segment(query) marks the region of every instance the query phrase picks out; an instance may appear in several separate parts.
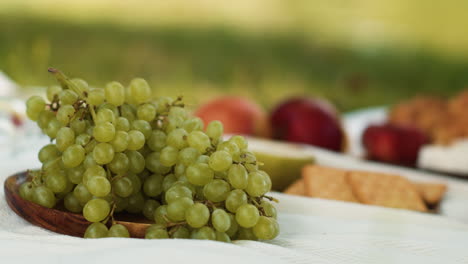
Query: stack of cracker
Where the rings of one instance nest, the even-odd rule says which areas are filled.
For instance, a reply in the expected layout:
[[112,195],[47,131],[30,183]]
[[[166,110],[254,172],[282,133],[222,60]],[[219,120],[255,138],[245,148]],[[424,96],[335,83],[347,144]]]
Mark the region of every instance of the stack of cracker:
[[313,165],[308,165],[303,168],[302,177],[285,190],[285,193],[319,198],[336,200],[388,207],[405,209],[426,212],[430,208],[434,208],[440,201],[446,191],[446,185],[433,183],[414,183],[401,176],[374,172],[353,171]]

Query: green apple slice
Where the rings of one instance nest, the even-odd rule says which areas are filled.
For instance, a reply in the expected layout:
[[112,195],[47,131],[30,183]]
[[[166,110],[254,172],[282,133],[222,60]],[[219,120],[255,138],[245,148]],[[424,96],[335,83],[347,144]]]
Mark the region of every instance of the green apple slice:
[[272,182],[272,190],[281,191],[283,190],[297,179],[301,177],[301,170],[303,166],[314,162],[314,156],[309,152],[305,151],[301,145],[262,139],[252,138],[248,138],[249,148],[256,156],[258,161],[262,162],[264,165],[259,167],[270,175]]

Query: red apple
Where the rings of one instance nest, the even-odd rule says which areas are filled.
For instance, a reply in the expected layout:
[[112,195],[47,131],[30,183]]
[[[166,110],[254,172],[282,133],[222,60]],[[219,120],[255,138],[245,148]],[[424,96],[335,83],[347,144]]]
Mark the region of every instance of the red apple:
[[255,103],[245,98],[228,96],[216,99],[201,106],[194,114],[199,117],[207,124],[214,120],[218,120],[222,122],[224,126],[224,132],[228,134],[240,134],[257,136],[261,136],[265,137],[269,135],[269,130],[267,116],[263,109]]
[[324,100],[312,98],[292,98],[279,105],[271,114],[270,121],[274,138],[277,139],[310,144],[336,151],[342,151],[345,144],[345,136],[336,110],[331,104]]
[[420,148],[425,144],[429,142],[428,137],[422,132],[416,128],[391,124],[385,124],[381,125],[370,125],[365,131],[363,135],[362,141],[368,156],[371,159],[392,163],[413,166],[416,164]]

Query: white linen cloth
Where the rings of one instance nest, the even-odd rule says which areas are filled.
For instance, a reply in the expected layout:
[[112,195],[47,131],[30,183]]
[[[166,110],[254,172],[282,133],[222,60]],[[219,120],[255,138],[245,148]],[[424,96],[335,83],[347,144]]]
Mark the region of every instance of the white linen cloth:
[[[468,263],[468,225],[461,222],[444,217],[407,211],[316,199],[297,197],[276,193],[271,193],[281,201],[277,204],[281,234],[275,240],[266,242],[244,241],[236,241],[232,244],[209,241],[181,240],[149,240],[110,238],[91,240],[66,236],[54,233],[32,225],[16,215],[8,206],[4,198],[3,187],[0,191],[0,263],[118,263],[264,263],[398,263]],[[27,169],[38,167],[37,152],[42,145],[48,143],[44,137],[31,136],[20,138],[0,150],[0,182],[13,173]],[[331,159],[325,156],[325,163]]]

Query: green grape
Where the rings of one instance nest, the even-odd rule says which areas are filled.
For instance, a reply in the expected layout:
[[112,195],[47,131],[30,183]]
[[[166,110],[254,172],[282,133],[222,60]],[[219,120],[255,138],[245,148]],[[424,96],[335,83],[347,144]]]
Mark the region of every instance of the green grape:
[[216,240],[222,242],[230,243],[231,241],[230,237],[225,233],[223,232],[218,232],[217,230],[216,235]]
[[228,141],[224,141],[226,142],[220,142],[222,143],[218,144],[217,149],[219,151],[223,150],[228,152],[229,153],[234,157],[240,155],[240,151],[238,146],[234,142]]
[[51,103],[56,97],[58,100],[58,96],[62,89],[60,86],[55,85],[53,86],[49,86],[46,91],[47,98]]
[[137,104],[141,104],[147,102],[150,98],[151,94],[151,90],[148,84],[145,79],[139,78],[134,78],[130,83],[129,88],[129,92],[132,100]]
[[62,158],[63,164],[68,168],[72,168],[77,166],[81,164],[85,157],[85,151],[83,147],[75,144],[70,146],[63,152]]
[[239,227],[234,215],[232,214],[228,214],[230,218],[230,222],[231,224],[229,228],[226,232],[226,233],[231,239],[235,237],[239,228]]
[[70,127],[75,133],[76,134],[80,134],[85,132],[87,127],[87,122],[84,120],[79,119],[81,118],[76,118],[70,122]]
[[163,177],[164,176],[155,174],[146,179],[146,180],[143,185],[143,190],[146,195],[150,197],[153,197],[158,195],[162,193],[163,190],[162,185]]
[[61,103],[61,105],[71,105],[75,103],[78,99],[78,94],[72,90],[68,89],[64,89],[66,90],[62,90],[59,94],[59,99]]
[[237,235],[237,239],[240,240],[250,240],[254,241],[258,240],[254,233],[253,234],[252,228],[241,228],[243,227],[239,228]]
[[64,205],[67,210],[74,213],[78,213],[82,212],[83,207],[81,206],[80,202],[75,196],[73,192],[71,192],[66,195],[64,199]]
[[63,191],[64,191],[67,186],[67,178],[64,174],[59,171],[53,171],[55,172],[50,172],[47,176],[45,181],[46,185],[49,189],[55,193],[59,193]]
[[55,196],[52,190],[44,186],[39,186],[35,188],[32,197],[32,201],[38,204],[48,208],[52,208],[55,206],[56,200]]
[[45,130],[51,120],[55,119],[55,115],[52,111],[48,110],[42,110],[39,114],[37,121],[38,126],[43,130]]
[[78,200],[83,207],[88,201],[92,199],[92,195],[88,190],[85,185],[80,183],[75,188],[73,192],[75,196]]
[[21,184],[19,188],[19,193],[22,198],[29,201],[32,201],[33,199],[34,188],[31,182],[25,182]]
[[115,106],[119,106],[124,104],[125,100],[125,88],[118,82],[114,81],[107,84],[106,85],[104,89],[105,93],[105,97],[107,102]]
[[129,171],[133,173],[139,173],[143,171],[145,167],[145,158],[137,151],[126,151],[125,153],[129,159]]
[[187,166],[188,166],[196,162],[200,154],[197,149],[190,147],[189,147],[182,149],[178,154],[178,161],[183,164]]
[[223,132],[223,125],[220,121],[216,120],[209,123],[206,129],[206,133],[212,140],[216,140],[220,138],[222,136]]
[[121,131],[117,131],[113,140],[110,142],[113,147],[115,152],[121,152],[126,150],[128,146],[129,140],[129,136],[127,132]]
[[123,177],[116,180],[112,183],[112,189],[115,193],[116,194],[121,197],[126,197],[130,196],[133,192],[133,186],[132,182],[129,178],[125,177]]
[[205,197],[209,200],[213,202],[220,202],[224,201],[227,197],[231,189],[231,186],[226,181],[218,179],[215,179],[204,186],[204,188],[203,192]]
[[116,131],[114,125],[113,125],[109,122],[103,122],[105,123],[100,123],[95,126],[93,130],[93,137],[99,142],[108,142],[114,139]]
[[114,123],[115,121],[115,116],[113,111],[107,108],[101,108],[97,113],[95,122],[96,124],[108,122],[110,123]]
[[236,212],[236,220],[238,224],[242,227],[246,228],[250,228],[256,225],[258,221],[260,215],[258,210],[254,205],[248,204],[244,204],[239,207]]
[[75,112],[75,108],[71,105],[62,105],[57,112],[56,117],[59,122],[63,125],[68,125],[72,117],[74,116]]
[[107,174],[105,170],[102,166],[96,165],[94,165],[86,169],[83,175],[82,180],[85,185],[87,185],[89,180],[92,178],[97,177],[101,177],[105,178],[107,175]]
[[189,182],[195,185],[202,186],[207,184],[212,181],[214,177],[214,173],[213,171],[207,164],[203,163],[197,163],[190,165],[186,170],[186,176]]
[[117,196],[113,196],[113,200],[115,205],[115,212],[119,213],[120,212],[124,211],[128,206],[128,198],[124,198]]
[[129,120],[124,117],[118,117],[115,122],[116,122],[115,126],[117,131],[123,131],[128,132],[130,129],[130,124]]
[[191,198],[185,197],[184,197],[176,199],[167,205],[167,215],[172,221],[176,221],[176,222],[185,220],[185,213],[188,208],[192,205],[193,205],[193,201]]
[[181,226],[177,226],[176,229],[176,231],[172,232],[172,233],[171,237],[174,238],[181,239],[185,239],[190,238],[190,231],[185,227]]
[[181,149],[187,146],[187,140],[188,134],[184,129],[180,128],[176,129],[175,129],[167,135],[167,139],[166,140],[167,145],[171,146],[177,149]]
[[148,122],[150,122],[154,120],[156,116],[156,108],[153,104],[147,103],[148,104],[144,104],[138,107],[137,111],[137,115],[138,119],[144,120]]
[[147,143],[150,149],[154,151],[158,151],[162,149],[162,148],[166,146],[166,135],[163,131],[157,130],[154,131],[153,130],[150,138]]
[[186,169],[185,165],[180,163],[174,166],[174,173],[177,179],[178,178],[182,176],[185,175]]
[[103,109],[107,109],[111,110],[114,114],[114,117],[122,116],[121,115],[119,110],[120,109],[115,106],[109,103],[104,103],[100,105],[99,106],[97,110],[98,112],[102,110]]
[[92,139],[84,146],[84,147],[87,154],[92,153],[93,150],[94,152],[94,149],[98,143],[96,140]]
[[134,120],[131,125],[131,129],[139,131],[144,135],[145,140],[147,140],[151,137],[152,133],[152,128],[149,122],[148,122],[144,120]]
[[56,158],[58,159],[51,160],[44,163],[43,164],[41,169],[43,170],[41,171],[47,172],[55,170],[61,170],[62,168],[62,163],[60,158]]
[[163,191],[166,192],[177,180],[176,176],[174,174],[170,174],[166,176],[165,176],[162,183]]
[[192,239],[205,240],[216,240],[216,234],[214,230],[211,227],[205,226],[201,228],[196,230],[193,232],[191,237]]
[[206,196],[205,198],[203,191],[203,186],[197,186],[195,190],[195,194],[196,192],[195,197],[199,200],[206,200]]
[[264,212],[267,217],[272,217],[274,219],[278,218],[277,217],[277,211],[276,209],[270,202],[266,201],[262,201],[260,205],[263,209]]
[[167,224],[167,205],[162,205],[158,207],[157,207],[154,213],[154,219],[155,223],[165,225]]
[[26,111],[28,116],[31,120],[36,121],[39,117],[40,112],[45,109],[45,106],[46,104],[43,98],[39,96],[33,96],[29,98],[26,103]]
[[230,168],[228,172],[228,179],[233,188],[242,189],[243,189],[247,188],[248,182],[248,175],[247,171],[243,165],[239,164],[233,164]]
[[113,159],[115,154],[112,145],[108,143],[101,143],[97,144],[93,151],[93,157],[96,162],[96,163],[101,165],[110,163]]
[[171,146],[167,146],[161,150],[160,157],[160,162],[163,166],[170,167],[176,164],[176,163],[178,159],[179,150]]
[[244,151],[247,150],[248,146],[248,142],[247,141],[243,136],[235,135],[229,139],[229,142],[233,143],[237,146],[240,151]]
[[180,177],[173,185],[172,187],[177,186],[182,186],[187,188],[191,190],[192,194],[192,198],[196,191],[196,187],[190,183],[186,180],[183,179],[183,177]]
[[87,182],[86,186],[91,194],[97,197],[103,197],[109,194],[111,190],[111,185],[108,179],[104,177],[91,177]]
[[271,180],[268,175],[265,172],[261,171],[255,171],[257,172],[253,172],[249,173],[249,176],[247,188],[245,189],[247,193],[251,196],[256,197],[263,195],[269,191],[270,191],[272,185]]
[[203,129],[204,125],[203,121],[201,118],[197,117],[193,118],[191,118],[187,120],[185,120],[182,126],[185,130],[189,133],[193,131],[199,131]]
[[165,239],[169,238],[169,235],[166,229],[164,228],[151,228],[151,227],[146,231],[145,238],[146,239]]
[[145,142],[145,137],[143,133],[137,130],[132,130],[128,132],[129,137],[128,144],[127,148],[130,150],[138,150],[142,148],[144,146]]
[[124,104],[120,106],[121,116],[128,120],[129,122],[133,122],[136,118],[136,110],[134,106],[129,104]]
[[109,230],[108,235],[108,237],[122,237],[129,238],[130,236],[128,229],[123,225],[119,224],[113,224]]
[[220,150],[222,151],[217,151],[215,152],[210,156],[209,165],[213,170],[218,171],[224,171],[228,169],[232,164],[232,159],[231,154],[226,151]]
[[129,169],[129,160],[127,156],[123,153],[116,153],[113,160],[108,164],[108,167],[111,171],[112,172],[118,175],[122,175],[126,173]]
[[38,157],[41,163],[45,163],[45,162],[53,160],[59,157],[60,156],[60,152],[57,148],[55,144],[49,144],[43,147],[42,147],[38,154]]
[[206,155],[200,155],[197,160],[196,162],[199,163],[203,163],[207,164],[209,163],[209,159],[210,157]]
[[169,97],[165,97],[161,96],[163,97],[158,97],[156,100],[157,108],[157,112],[159,113],[163,113],[167,112],[169,108],[173,102],[174,101],[173,98]]
[[83,175],[85,171],[85,168],[83,164],[79,166],[73,168],[67,169],[67,177],[70,182],[74,184],[78,184],[82,182]]
[[263,216],[260,216],[257,223],[252,229],[253,233],[258,239],[265,240],[270,240],[275,238],[279,233],[279,226],[275,219]]
[[225,204],[226,209],[230,211],[231,212],[235,213],[240,206],[248,203],[248,198],[244,191],[237,189],[236,190],[232,190],[228,195],[226,199]]
[[249,172],[253,172],[258,170],[258,166],[256,160],[256,158],[254,154],[250,152],[243,152],[241,156],[241,161],[245,163],[246,170],[247,169]]
[[161,164],[160,159],[160,153],[156,152],[153,152],[147,156],[145,160],[146,168],[153,173],[164,174],[170,171],[170,167],[167,167]]
[[212,213],[211,220],[212,224],[216,231],[221,232],[226,232],[229,228],[231,224],[230,222],[230,218],[227,212],[222,209],[215,209]]
[[129,213],[138,213],[142,211],[144,206],[145,200],[143,196],[140,192],[137,193],[132,195],[128,197],[128,205],[126,209]]
[[104,101],[105,97],[104,90],[100,88],[92,88],[88,93],[87,99],[87,103],[91,104],[92,105],[97,106],[101,105]]
[[94,160],[92,153],[88,153],[90,154],[87,154],[84,161],[83,160],[83,164],[86,169],[92,166],[97,165],[97,164]]
[[74,144],[75,138],[75,134],[73,130],[71,128],[67,127],[61,127],[57,133],[56,138],[56,145],[58,150],[63,152],[66,149],[70,146]]
[[174,106],[170,108],[168,115],[169,118],[180,118],[184,120],[188,118],[187,111],[182,107]]
[[62,126],[60,122],[55,118],[53,118],[48,124],[46,129],[45,130],[46,134],[52,139],[54,139],[55,138],[57,133]]
[[151,199],[149,199],[145,201],[144,206],[142,212],[145,217],[150,220],[154,220],[154,216],[155,210],[161,205],[158,201]]
[[172,187],[165,193],[165,198],[167,203],[170,203],[176,200],[176,199],[184,197],[191,198],[193,197],[193,193],[192,192],[188,187],[179,185],[176,185]]
[[108,236],[108,231],[107,227],[103,224],[98,222],[95,222],[88,226],[88,227],[85,232],[84,237],[85,238],[104,238]]
[[85,205],[83,209],[83,215],[85,219],[91,222],[99,222],[103,220],[109,215],[110,211],[110,206],[108,202],[106,200],[98,198],[99,199],[93,199],[88,201]]
[[[91,136],[88,134],[79,134],[75,139],[75,144],[80,145],[84,147],[91,141]],[[85,150],[86,152],[86,147]]]
[[194,204],[187,208],[185,214],[185,218],[187,222],[188,225],[194,228],[199,228],[205,226],[208,222],[210,215],[209,208],[208,210],[207,206],[201,203],[194,203]]
[[87,91],[89,90],[89,86],[87,82],[85,80],[78,78],[75,78],[71,79],[71,82],[81,91]]
[[192,131],[188,136],[187,141],[189,146],[194,148],[198,150],[201,153],[205,153],[208,147],[210,147],[211,143],[209,138],[207,135],[200,131]]

